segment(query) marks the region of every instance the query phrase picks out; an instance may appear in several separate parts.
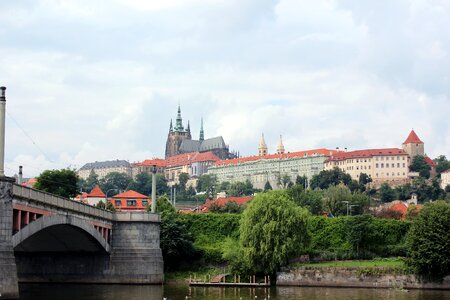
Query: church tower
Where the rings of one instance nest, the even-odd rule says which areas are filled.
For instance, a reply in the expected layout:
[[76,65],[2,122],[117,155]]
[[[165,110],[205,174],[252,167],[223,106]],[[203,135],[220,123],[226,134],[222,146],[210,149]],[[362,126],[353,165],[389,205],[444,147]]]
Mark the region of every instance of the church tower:
[[190,127],[189,123],[186,131],[182,123],[181,110],[179,105],[178,107],[177,116],[174,128],[171,119],[168,136],[166,143],[165,158],[180,154],[179,148],[183,140],[187,139],[191,139],[190,131]]
[[420,155],[424,156],[425,155],[424,148],[424,144],[417,135],[414,130],[411,130],[411,131],[406,140],[403,142],[402,147],[405,152],[409,154],[411,161],[415,156]]
[[268,149],[264,138],[264,134],[262,134],[260,140],[258,150],[258,155],[260,156],[264,156],[268,154]]
[[203,116],[201,119],[201,128],[200,130],[199,141],[202,142],[204,141],[204,136],[203,121]]
[[280,134],[279,144],[278,142],[277,149],[277,154],[281,154],[285,153],[285,150],[282,139],[282,137]]

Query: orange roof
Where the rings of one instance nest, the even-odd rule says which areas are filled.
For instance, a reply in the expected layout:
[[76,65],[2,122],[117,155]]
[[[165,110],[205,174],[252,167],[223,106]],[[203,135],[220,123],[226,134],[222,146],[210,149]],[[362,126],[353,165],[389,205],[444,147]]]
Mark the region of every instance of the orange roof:
[[240,206],[250,201],[255,197],[252,196],[244,196],[240,197],[230,197],[218,198],[214,200],[207,200],[207,201],[203,206],[201,210],[201,211],[205,212],[209,212],[209,207],[214,204],[221,207],[225,206],[227,202],[234,202],[238,205]]
[[123,193],[118,194],[112,197],[113,198],[143,198],[148,199],[150,198],[137,192],[132,190],[130,190]]
[[182,154],[174,156],[167,158],[166,163],[166,167],[171,168],[169,167],[174,167],[188,165],[197,162],[209,162],[207,161],[214,162],[220,160],[214,153],[210,151],[211,152],[194,152]]
[[417,135],[414,130],[411,130],[411,131],[407,138],[403,143],[404,144],[408,144],[412,143],[417,144],[423,144],[423,143]]
[[89,198],[104,198],[106,197],[102,190],[101,189],[98,185],[96,185],[87,196]]
[[354,158],[370,158],[374,156],[388,156],[403,155],[407,155],[407,154],[404,150],[396,148],[387,148],[383,149],[372,149],[360,150],[345,152],[339,152],[335,154],[326,161],[337,161],[349,159]]
[[397,203],[389,207],[390,210],[397,211],[401,213],[403,215],[401,216],[406,216],[407,210],[407,206],[403,203]]
[[427,164],[431,167],[436,167],[436,163],[430,158],[428,156],[424,156],[424,158]]
[[134,163],[131,165],[136,166],[151,166],[155,165],[158,167],[165,167],[166,165],[166,161],[165,159],[155,158],[153,159],[144,160],[143,162]]
[[272,154],[261,156],[254,156],[239,158],[218,161],[214,164],[218,166],[223,165],[237,164],[263,159],[278,159],[276,158],[285,159],[295,157],[311,156],[318,155],[329,156],[341,152],[336,150],[331,150],[324,148],[319,149],[309,150],[304,151],[291,152],[280,154]]

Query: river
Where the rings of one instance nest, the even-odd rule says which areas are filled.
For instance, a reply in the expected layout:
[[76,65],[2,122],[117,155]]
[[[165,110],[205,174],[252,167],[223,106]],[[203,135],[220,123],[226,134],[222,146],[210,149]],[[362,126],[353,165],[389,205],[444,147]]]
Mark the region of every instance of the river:
[[87,285],[65,284],[20,284],[20,290],[21,300],[159,300],[164,299],[171,300],[184,299],[213,300],[252,299],[291,300],[295,299],[302,300],[373,300],[377,299],[388,300],[450,300],[450,291],[422,290],[369,289],[341,288],[287,287],[274,287],[269,289],[231,288],[204,288],[200,287],[192,288],[184,284],[170,284],[163,286],[140,286],[118,285]]

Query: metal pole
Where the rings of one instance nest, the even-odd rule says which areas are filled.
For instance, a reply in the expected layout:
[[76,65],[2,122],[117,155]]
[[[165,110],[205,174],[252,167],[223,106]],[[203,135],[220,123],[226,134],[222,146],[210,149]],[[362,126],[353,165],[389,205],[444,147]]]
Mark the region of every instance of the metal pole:
[[174,187],[174,192],[173,205],[176,210],[176,194],[177,190],[176,192],[176,187]]
[[152,213],[156,213],[156,167],[155,165],[152,171],[152,192],[151,207],[151,211]]
[[4,169],[4,164],[5,144],[5,116],[6,102],[6,98],[5,93],[6,87],[2,86],[1,88],[0,86],[0,176],[5,176]]

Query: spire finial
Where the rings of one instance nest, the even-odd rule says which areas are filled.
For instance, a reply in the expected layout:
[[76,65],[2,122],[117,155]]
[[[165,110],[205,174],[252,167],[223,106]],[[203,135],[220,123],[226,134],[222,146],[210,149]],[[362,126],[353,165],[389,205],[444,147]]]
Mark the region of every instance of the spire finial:
[[259,156],[263,156],[268,154],[268,150],[264,137],[264,133],[262,133],[259,144],[258,150],[258,154]]
[[282,139],[282,135],[280,135],[280,139],[278,144],[277,147],[277,152],[278,154],[282,154],[286,151],[285,150]]
[[182,121],[181,112],[180,103],[178,106],[177,118],[176,119],[175,131],[180,132],[184,131],[184,126],[183,128]]
[[201,117],[201,126],[199,139],[201,142],[204,141],[204,136],[203,121],[203,117]]

